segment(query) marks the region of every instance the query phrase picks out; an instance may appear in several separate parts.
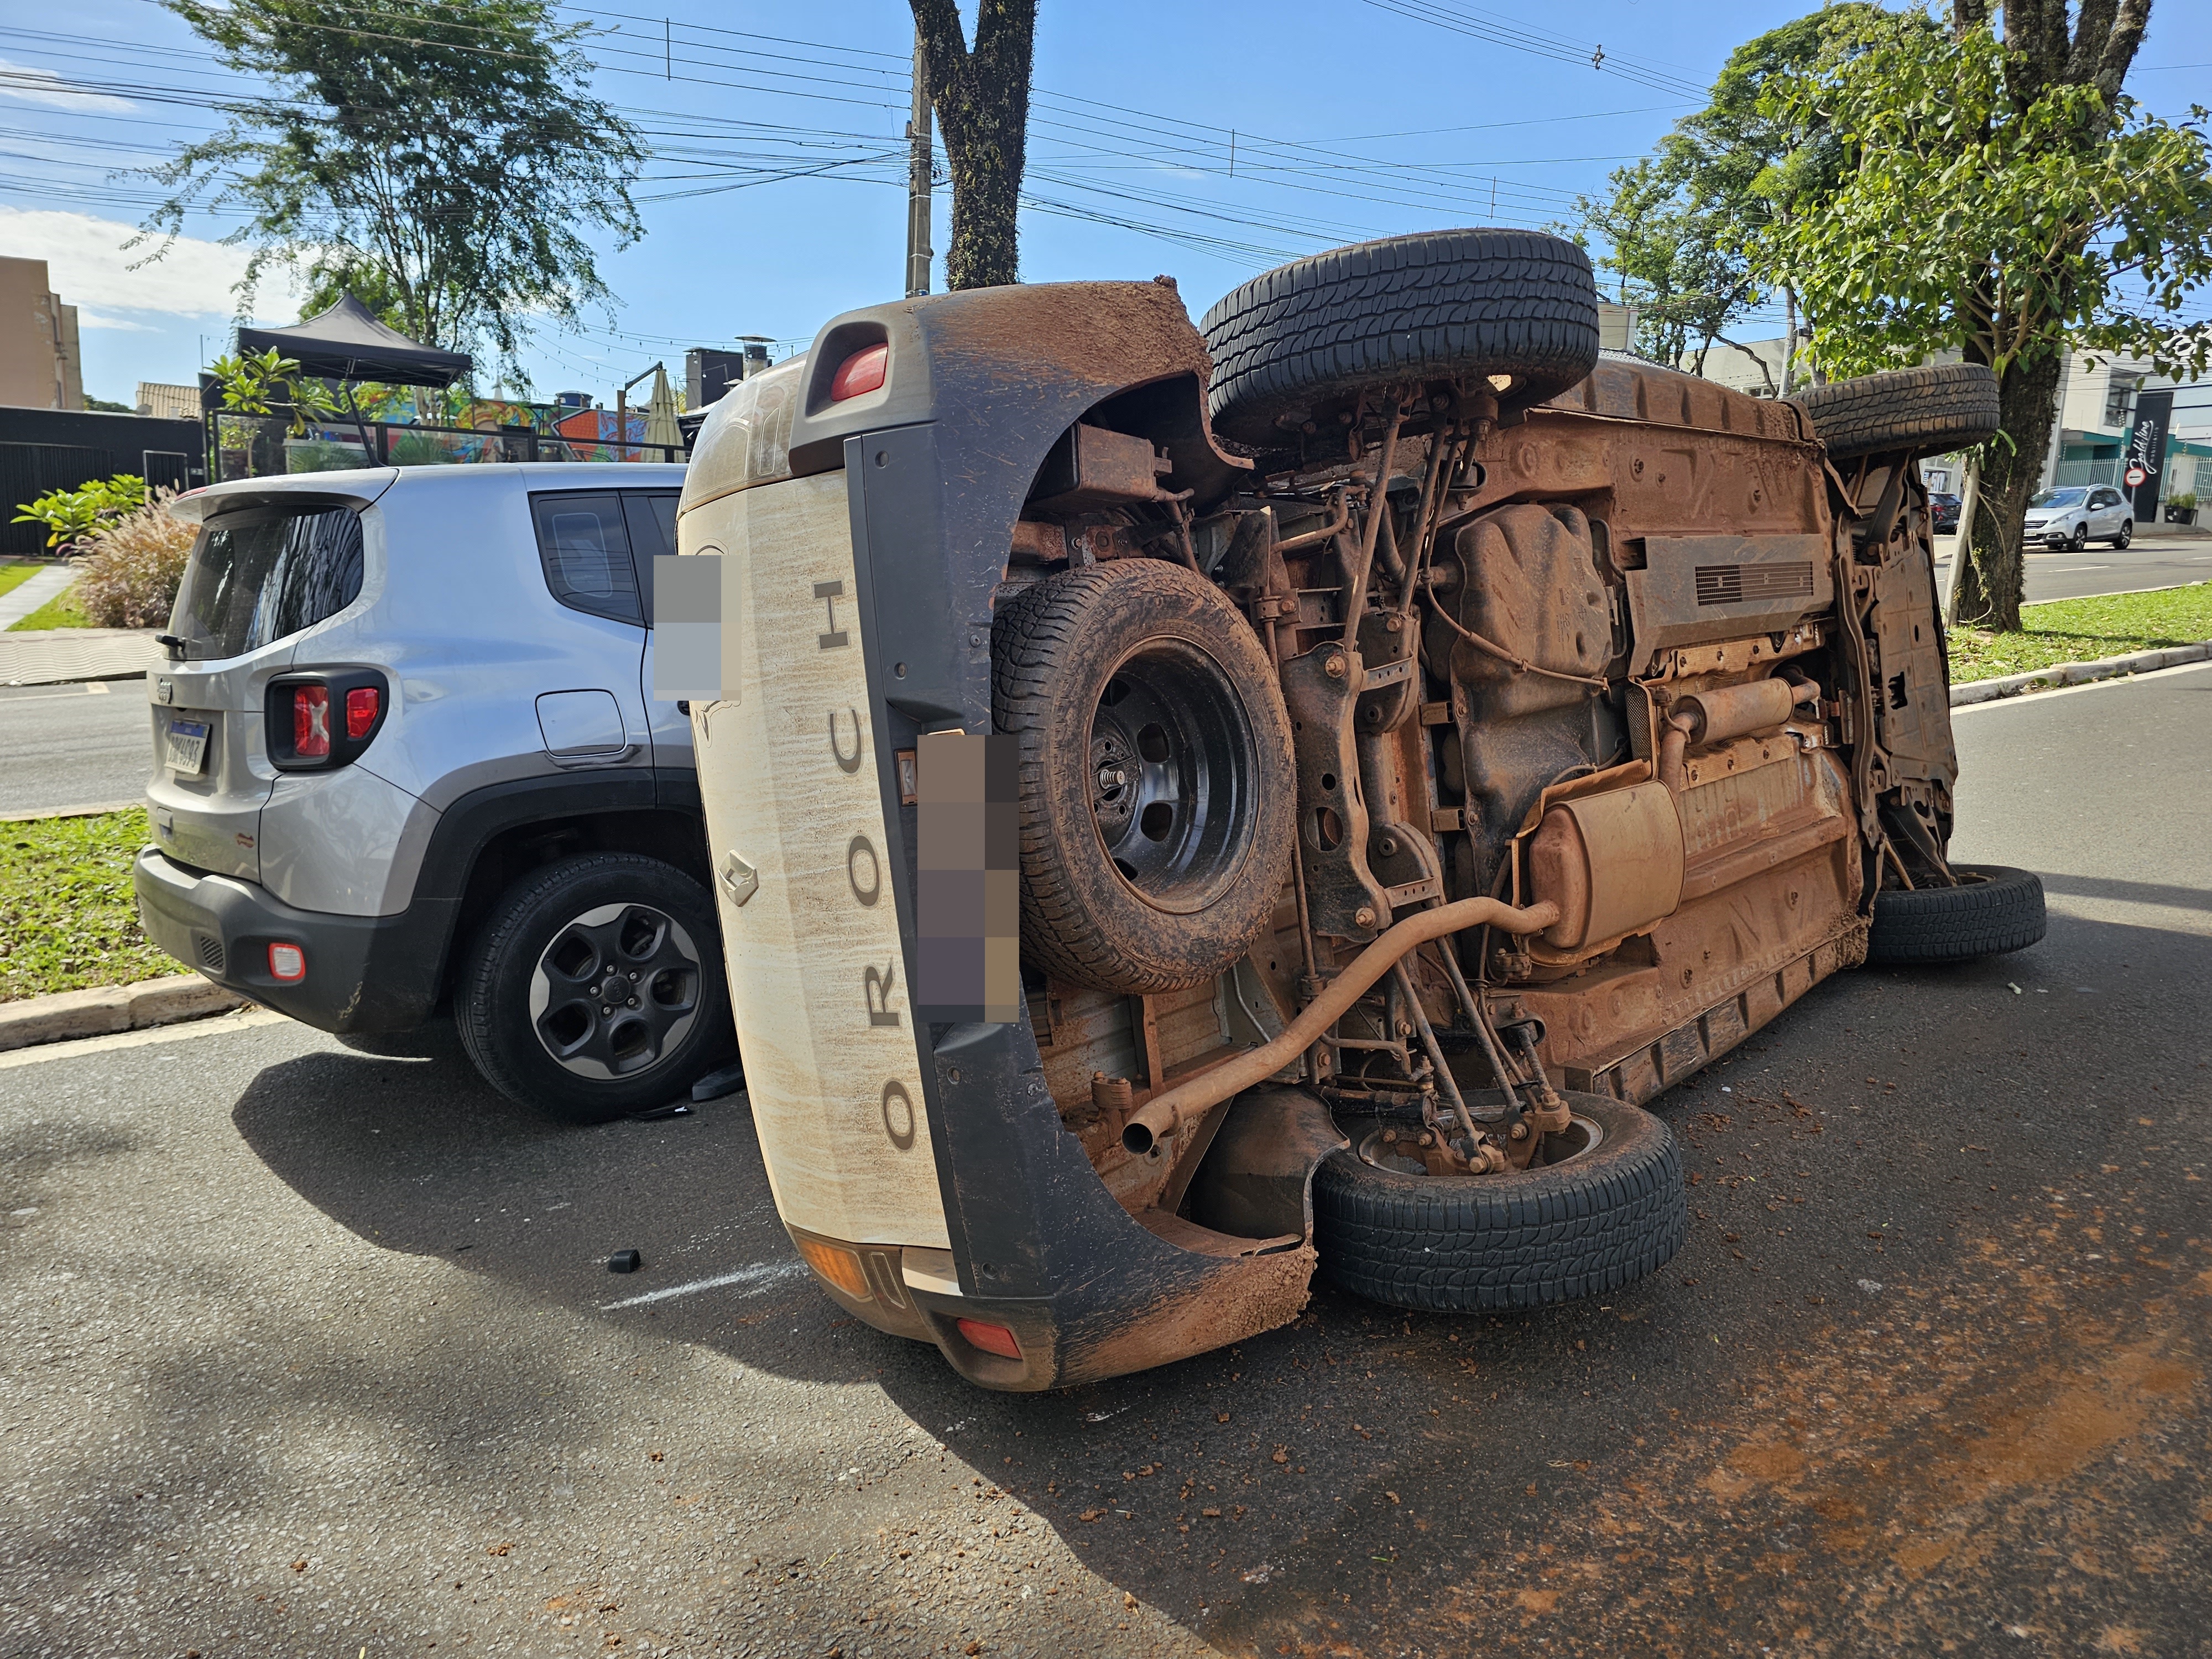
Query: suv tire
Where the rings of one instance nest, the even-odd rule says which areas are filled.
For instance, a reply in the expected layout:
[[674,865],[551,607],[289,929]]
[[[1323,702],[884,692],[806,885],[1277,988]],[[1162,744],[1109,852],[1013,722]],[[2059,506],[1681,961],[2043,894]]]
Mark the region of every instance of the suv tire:
[[1066,572],[1029,586],[998,608],[993,638],[994,726],[1018,745],[1022,957],[1054,978],[1104,991],[1144,994],[1201,984],[1241,957],[1269,926],[1288,875],[1297,790],[1291,726],[1272,660],[1240,612],[1213,585],[1180,566],[1133,557]]
[[2042,940],[2047,927],[2045,901],[2039,878],[2031,872],[2003,867],[1954,865],[1953,871],[1965,884],[1958,887],[1883,890],[1876,895],[1867,956],[1869,963],[1922,963],[1958,962],[2024,949]]
[[1502,401],[1520,408],[1549,398],[1586,378],[1599,361],[1597,293],[1588,257],[1570,241],[1540,233],[1498,229],[1462,229],[1388,238],[1341,248],[1279,266],[1232,290],[1209,309],[1201,325],[1214,368],[1207,394],[1213,425],[1231,440],[1263,448],[1285,446],[1285,420],[1299,424],[1365,387],[1411,380],[1464,380],[1510,374]]
[[511,1098],[568,1124],[593,1124],[687,1099],[693,1082],[728,1059],[734,1048],[715,913],[706,889],[683,872],[659,860],[629,853],[595,853],[561,860],[520,878],[503,894],[465,951],[455,991],[455,1017],[466,1053],[489,1082]]
[[1813,387],[1788,399],[1807,414],[1832,460],[1896,450],[1938,454],[1984,443],[1999,429],[2001,416],[1997,379],[1985,365],[1952,363],[1884,372]]
[[2124,550],[2131,544],[2134,530],[2133,520],[2124,520],[2118,534],[2111,538],[2111,545],[2117,550]]
[[1614,1289],[1654,1272],[1677,1254],[1687,1234],[1686,1194],[1676,1142],[1667,1125],[1650,1113],[1605,1097],[1562,1091],[1583,1136],[1597,1130],[1595,1145],[1553,1164],[1477,1176],[1437,1176],[1381,1167],[1360,1155],[1381,1133],[1380,1127],[1352,1129],[1352,1148],[1334,1152],[1319,1165],[1312,1189],[1320,1270],[1345,1290],[1390,1306],[1431,1310],[1536,1307]]

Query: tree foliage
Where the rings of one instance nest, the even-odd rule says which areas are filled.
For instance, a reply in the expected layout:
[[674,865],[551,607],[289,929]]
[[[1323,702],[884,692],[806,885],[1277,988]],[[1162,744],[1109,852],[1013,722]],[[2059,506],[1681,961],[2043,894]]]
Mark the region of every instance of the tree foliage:
[[2049,447],[2060,366],[2073,349],[2146,360],[2166,373],[2202,373],[2212,351],[2212,331],[2183,316],[2184,300],[2212,276],[2212,158],[2201,107],[2177,124],[2154,118],[2118,90],[2148,17],[2149,0],[2084,0],[2070,36],[2064,5],[2008,6],[2001,40],[1976,0],[1963,0],[1948,31],[1918,13],[1899,15],[1856,56],[1779,78],[1761,100],[1777,120],[1826,130],[1840,148],[1839,182],[1818,212],[1773,222],[1757,255],[1760,270],[1802,292],[1816,321],[1810,349],[1832,374],[1851,374],[1923,361],[1948,350],[1999,374],[2004,428],[1984,458],[1984,492],[1996,524],[1974,527],[1973,586],[1960,611],[2017,628],[2022,567],[2019,526]]
[[1706,352],[1749,308],[1767,300],[1770,284],[1751,257],[1771,225],[1807,213],[1835,188],[1841,168],[1840,148],[1817,119],[1771,108],[1764,94],[1779,78],[1841,62],[1863,49],[1887,15],[1868,0],[1848,0],[1762,34],[1733,52],[1715,81],[1706,108],[1677,123],[1652,156],[1610,174],[1610,196],[1577,199],[1583,228],[1605,248],[1596,263],[1621,279],[1623,296],[1639,306],[1639,348],[1668,364],[1692,356],[1700,373]]
[[582,28],[556,24],[549,0],[167,0],[234,72],[272,82],[268,94],[228,102],[222,131],[185,147],[155,175],[170,194],[147,228],[174,235],[194,209],[242,210],[246,222],[226,240],[252,247],[240,309],[272,264],[297,270],[313,296],[325,303],[348,289],[401,331],[433,346],[496,356],[503,379],[523,385],[514,359],[532,319],[569,320],[610,299],[584,234],[596,229],[623,246],[641,232],[629,191],[644,155],[634,128],[585,87],[588,60],[573,46]]
[[946,255],[946,286],[954,290],[1018,283],[1018,210],[1024,169],[1036,0],[978,0],[973,51],[966,44],[955,0],[909,0],[925,62],[927,94],[943,131],[953,191],[951,244]]

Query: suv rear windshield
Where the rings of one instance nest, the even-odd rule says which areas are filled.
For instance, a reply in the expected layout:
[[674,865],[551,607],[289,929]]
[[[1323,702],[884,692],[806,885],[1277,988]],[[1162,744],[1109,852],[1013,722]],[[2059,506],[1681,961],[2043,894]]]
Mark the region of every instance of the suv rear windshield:
[[363,543],[359,515],[349,507],[261,507],[223,514],[206,526],[192,551],[172,616],[169,631],[187,641],[183,656],[189,660],[224,659],[261,647],[335,615],[358,597],[363,579]]

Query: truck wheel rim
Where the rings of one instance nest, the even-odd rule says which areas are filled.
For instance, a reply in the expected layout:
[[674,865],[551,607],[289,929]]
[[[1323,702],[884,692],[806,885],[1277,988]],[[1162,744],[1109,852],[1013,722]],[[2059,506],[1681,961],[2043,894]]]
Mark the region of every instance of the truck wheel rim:
[[[1589,1154],[1604,1141],[1604,1129],[1595,1120],[1573,1113],[1567,1128],[1548,1137],[1530,1170],[1554,1167]],[[1416,1154],[1382,1140],[1381,1129],[1370,1132],[1358,1143],[1357,1154],[1360,1161],[1377,1170],[1403,1175],[1427,1177],[1429,1171]],[[1453,1179],[1489,1179],[1485,1176],[1449,1176]]]
[[557,929],[533,969],[528,1006],[532,1030],[550,1058],[574,1075],[600,1082],[635,1076],[661,1063],[684,1040],[701,1010],[703,971],[696,943],[682,925],[666,913],[648,905],[615,903],[589,909]]
[[1101,693],[1091,719],[1088,771],[1093,823],[1115,869],[1146,903],[1170,913],[1191,914],[1215,900],[1233,882],[1250,850],[1258,753],[1249,714],[1223,668],[1206,653],[1181,640],[1154,640],[1139,646],[1118,665]]

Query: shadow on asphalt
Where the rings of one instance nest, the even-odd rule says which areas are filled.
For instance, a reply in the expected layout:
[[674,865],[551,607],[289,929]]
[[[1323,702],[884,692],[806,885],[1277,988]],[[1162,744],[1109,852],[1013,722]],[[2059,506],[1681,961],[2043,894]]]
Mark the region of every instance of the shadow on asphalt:
[[[2094,1529],[2178,1538],[2185,1495],[2102,1460],[2143,1415],[2081,1443],[2065,1390],[2083,1386],[2201,1409],[2203,1370],[2170,1306],[2192,1280],[2177,1241],[2202,1233],[2202,1209],[2175,1171],[2208,1156],[2203,1123],[2169,1115],[2204,1091],[2203,1070],[2178,1077],[2176,1041],[2212,971],[2212,939],[2057,915],[2043,945],[1959,968],[1862,971],[1830,981],[1721,1063],[1657,1101],[1693,1177],[1692,1237],[1674,1264],[1625,1291],[1534,1313],[1407,1316],[1321,1285],[1290,1328],[1164,1369],[1046,1396],[991,1395],[961,1383],[933,1352],[847,1321],[793,1267],[741,1096],[674,1120],[579,1130],[548,1127],[483,1086],[466,1067],[318,1053],[270,1068],[240,1098],[234,1121],[270,1167],[310,1202],[380,1247],[434,1255],[546,1297],[799,1380],[875,1381],[902,1412],[1050,1523],[1092,1570],[1227,1649],[1384,1642],[1409,1652],[1462,1651],[1482,1631],[1672,1649],[1686,1630],[1720,1645],[1831,1638],[1889,1596],[1887,1629],[1969,1635],[2000,1616],[2085,1636],[2149,1589],[2124,1577],[2045,1594],[2043,1560]],[[2194,890],[2058,878],[2052,889],[2202,907]],[[1967,1477],[2027,1431],[2074,1449],[2023,1453],[2008,1484]],[[2088,1253],[2086,1214],[2177,1245]],[[1928,1577],[1955,1537],[1987,1534],[1971,1580]],[[642,1249],[646,1272],[611,1277],[601,1264],[617,1248]],[[623,1307],[611,1304],[727,1273],[724,1286]],[[2142,1347],[2141,1376],[2110,1365]]]

